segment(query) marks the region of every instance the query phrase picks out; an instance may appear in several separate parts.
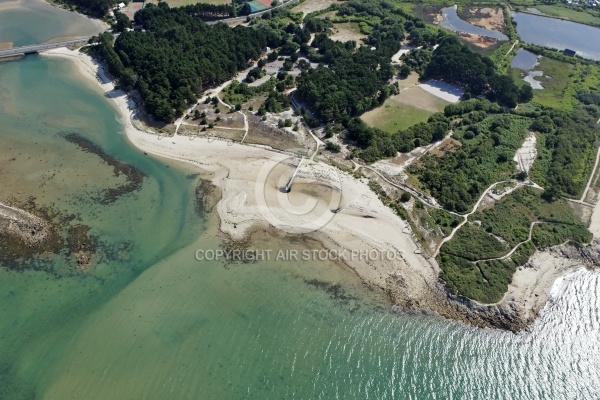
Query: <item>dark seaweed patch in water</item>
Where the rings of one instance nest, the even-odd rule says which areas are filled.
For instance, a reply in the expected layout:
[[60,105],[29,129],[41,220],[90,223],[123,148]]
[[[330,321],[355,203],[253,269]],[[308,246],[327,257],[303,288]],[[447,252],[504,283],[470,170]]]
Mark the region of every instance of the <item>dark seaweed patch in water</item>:
[[106,189],[103,194],[97,201],[105,205],[115,202],[121,196],[136,191],[140,189],[146,176],[145,174],[136,168],[109,155],[101,149],[98,145],[76,133],[69,133],[64,135],[66,140],[76,145],[85,152],[91,153],[96,155],[113,168],[115,176],[125,175],[126,183],[115,188]]
[[305,278],[304,282],[309,285],[321,290],[329,294],[332,299],[346,303],[352,301],[356,301],[359,299],[355,296],[349,295],[340,284],[323,281],[316,279],[306,280]]
[[67,249],[68,253],[74,255],[78,264],[78,268],[85,269],[91,265],[92,255],[96,252],[97,246],[97,238],[93,237],[89,235],[90,227],[85,225],[76,225],[69,228],[67,232]]
[[198,183],[196,190],[195,196],[196,202],[196,210],[200,215],[204,215],[210,213],[213,209],[220,199],[221,195],[218,187],[211,183],[210,181],[201,179]]

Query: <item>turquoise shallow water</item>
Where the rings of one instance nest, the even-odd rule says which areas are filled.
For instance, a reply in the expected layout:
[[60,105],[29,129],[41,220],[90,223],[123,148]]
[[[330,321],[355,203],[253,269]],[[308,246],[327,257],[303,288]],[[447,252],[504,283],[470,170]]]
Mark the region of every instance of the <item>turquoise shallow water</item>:
[[[353,274],[340,266],[323,263],[264,262],[249,264],[195,261],[196,249],[216,249],[223,244],[213,217],[199,215],[194,208],[193,195],[198,178],[184,167],[151,158],[131,147],[123,136],[115,108],[96,90],[78,79],[68,61],[32,56],[18,62],[0,64],[0,196],[10,193],[21,200],[35,194],[37,203],[76,215],[102,243],[102,254],[90,270],[78,273],[72,260],[56,257],[49,260],[49,271],[14,272],[0,267],[0,399],[256,399],[305,398],[378,399],[596,399],[600,382],[600,274],[580,271],[564,279],[553,303],[530,331],[517,335],[475,329],[436,317],[395,313],[379,292],[363,286]],[[65,132],[76,132],[100,145],[105,152],[142,170],[147,176],[141,189],[108,206],[95,202],[98,192],[122,182],[96,155],[83,152],[60,136]],[[253,247],[295,249],[310,245],[292,239],[261,236],[254,240]]]
[[[0,11],[0,43],[11,42],[16,46],[20,46],[41,43],[55,39],[76,36],[91,36],[101,32],[97,23],[79,14],[56,7],[51,6],[43,1],[39,0],[20,0],[20,5],[10,7]],[[0,3],[0,10],[4,4],[15,3],[3,0]]]

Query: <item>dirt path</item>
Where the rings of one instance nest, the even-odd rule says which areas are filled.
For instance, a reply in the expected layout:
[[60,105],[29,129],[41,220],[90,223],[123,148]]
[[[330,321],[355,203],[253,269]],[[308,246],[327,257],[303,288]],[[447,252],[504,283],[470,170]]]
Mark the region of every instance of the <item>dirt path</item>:
[[515,41],[509,50],[508,50],[503,59],[504,59],[511,53],[514,48],[519,42],[520,41],[516,40]]
[[[585,203],[584,200],[585,199],[592,184],[597,171],[598,165],[600,161],[600,148],[599,146],[597,153],[595,163],[593,168],[589,179],[580,201],[581,203]],[[597,122],[600,123],[600,120]]]
[[[468,217],[477,211],[478,208],[481,203],[490,190],[491,190],[499,184],[504,183],[515,182],[510,180],[500,181],[493,184],[488,187],[482,194],[476,203],[473,208],[469,213],[461,215],[459,216],[463,217],[463,221],[456,226],[449,235],[442,240],[438,246],[434,254],[434,258],[438,255],[441,248],[443,244],[451,240],[459,229],[463,226],[468,222]],[[517,186],[520,186],[518,182]],[[458,213],[454,215],[459,215]]]
[[503,256],[499,257],[483,259],[473,261],[475,264],[479,262],[499,260],[503,260],[508,258],[512,256],[517,249],[522,245],[532,240],[532,235],[534,226],[540,224],[544,223],[544,221],[535,221],[530,224],[530,228],[528,238],[514,246],[508,253]]
[[462,215],[449,211],[445,210],[442,206],[438,205],[434,200],[425,195],[411,187],[407,185],[393,182],[391,181],[376,169],[372,167],[364,165],[363,167],[373,172],[386,182],[391,185],[397,188],[410,193],[415,197],[420,199],[427,205],[432,208],[446,211],[454,215],[460,216]]

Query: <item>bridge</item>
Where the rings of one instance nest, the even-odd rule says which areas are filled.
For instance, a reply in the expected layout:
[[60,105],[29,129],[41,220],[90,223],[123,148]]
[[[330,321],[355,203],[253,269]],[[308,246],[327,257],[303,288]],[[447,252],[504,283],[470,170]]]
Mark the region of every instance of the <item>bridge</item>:
[[58,42],[24,46],[4,50],[0,50],[0,58],[4,58],[40,52],[41,51],[57,48],[64,47],[75,44],[83,44],[88,42],[89,38],[83,38]]

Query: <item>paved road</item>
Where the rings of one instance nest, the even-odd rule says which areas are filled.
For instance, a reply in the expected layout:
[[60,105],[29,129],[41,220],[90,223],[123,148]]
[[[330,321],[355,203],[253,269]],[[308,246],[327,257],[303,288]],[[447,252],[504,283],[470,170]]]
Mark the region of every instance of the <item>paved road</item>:
[[83,38],[79,39],[42,44],[36,45],[23,46],[4,50],[0,50],[0,58],[8,57],[25,54],[34,53],[45,50],[63,47],[74,44],[84,43],[88,42],[89,38]]

